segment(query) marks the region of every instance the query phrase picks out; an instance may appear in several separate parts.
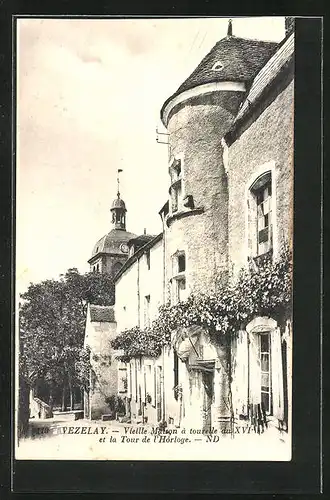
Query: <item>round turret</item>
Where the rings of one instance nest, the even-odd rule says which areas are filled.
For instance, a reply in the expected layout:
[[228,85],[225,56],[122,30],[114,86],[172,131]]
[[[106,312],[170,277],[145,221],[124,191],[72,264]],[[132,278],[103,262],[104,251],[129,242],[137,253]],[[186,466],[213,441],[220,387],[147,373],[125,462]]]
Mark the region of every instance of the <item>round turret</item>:
[[[228,272],[228,204],[227,177],[223,159],[223,147],[222,138],[229,129],[246,94],[246,90],[256,74],[273,53],[276,47],[275,43],[243,39],[231,35],[231,27],[226,37],[218,42],[190,76],[164,104],[161,111],[161,118],[169,134],[169,157],[170,189],[169,212],[166,218],[166,255],[170,298],[181,299],[180,293],[183,287],[186,295],[193,291],[211,292],[218,282],[226,279]],[[184,268],[184,285],[180,272],[176,278],[174,269],[178,269],[183,254],[185,259]]]

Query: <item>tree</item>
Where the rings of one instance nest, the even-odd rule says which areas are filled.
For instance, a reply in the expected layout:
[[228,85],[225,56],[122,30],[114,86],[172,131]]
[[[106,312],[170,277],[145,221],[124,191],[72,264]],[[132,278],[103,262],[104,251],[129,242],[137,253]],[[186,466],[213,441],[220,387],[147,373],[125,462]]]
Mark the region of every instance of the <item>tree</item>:
[[66,407],[66,394],[68,389],[70,394],[70,407],[73,408],[73,387],[82,386],[81,373],[81,367],[77,370],[77,365],[81,364],[84,339],[85,322],[88,303],[103,305],[112,305],[114,301],[114,284],[110,275],[95,273],[80,274],[77,269],[71,268],[57,280],[46,280],[36,284],[31,283],[27,291],[21,295],[21,302],[19,312],[21,354],[20,359],[20,373],[25,375],[32,387],[36,385],[37,381],[43,381],[49,389],[49,403],[52,408],[55,387],[62,387],[62,410]]

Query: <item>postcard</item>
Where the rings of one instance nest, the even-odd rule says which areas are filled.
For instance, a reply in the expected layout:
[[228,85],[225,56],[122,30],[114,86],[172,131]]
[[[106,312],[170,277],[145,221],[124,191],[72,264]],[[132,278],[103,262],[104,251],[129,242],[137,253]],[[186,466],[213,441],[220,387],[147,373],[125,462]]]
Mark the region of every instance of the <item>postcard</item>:
[[22,18],[16,20],[17,185],[16,238],[16,359],[15,458],[19,460],[179,460],[290,461],[292,454],[292,352],[294,332],[292,313],[294,146],[294,17],[209,18]]

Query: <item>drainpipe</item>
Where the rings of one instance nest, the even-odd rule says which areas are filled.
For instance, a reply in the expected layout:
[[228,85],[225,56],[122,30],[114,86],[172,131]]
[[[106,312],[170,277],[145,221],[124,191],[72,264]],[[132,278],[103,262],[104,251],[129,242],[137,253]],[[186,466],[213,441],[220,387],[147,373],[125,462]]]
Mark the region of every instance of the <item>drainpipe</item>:
[[166,417],[165,404],[165,365],[164,361],[165,357],[165,348],[163,345],[162,352],[162,367],[163,365],[162,374],[162,396],[163,400],[162,411],[162,419],[164,422]]
[[92,396],[91,398],[92,390],[92,368],[90,368],[89,373],[89,386],[90,388],[88,394],[89,403],[88,414],[89,412],[88,417],[90,421],[91,419],[91,412]]
[[[163,304],[165,304],[166,298],[166,244],[165,239],[166,241],[165,234],[165,218],[164,214],[161,215],[163,234]],[[165,383],[165,348],[163,345],[162,352],[162,397],[163,401],[162,408],[162,420],[165,421],[166,415],[166,396]]]
[[137,290],[138,308],[138,327],[140,327],[140,269],[139,262],[140,264],[140,260],[138,257],[137,264]]
[[247,414],[249,419],[250,417],[250,336],[248,332],[247,337],[247,351],[248,364],[247,362],[248,368],[247,372],[248,384],[247,405]]

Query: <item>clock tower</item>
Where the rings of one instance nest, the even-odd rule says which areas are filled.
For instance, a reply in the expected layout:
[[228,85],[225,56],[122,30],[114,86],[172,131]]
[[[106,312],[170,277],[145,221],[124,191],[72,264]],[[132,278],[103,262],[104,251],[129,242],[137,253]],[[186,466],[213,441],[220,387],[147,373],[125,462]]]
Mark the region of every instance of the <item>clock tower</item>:
[[[94,246],[91,258],[87,261],[90,265],[90,271],[104,273],[112,275],[114,277],[128,258],[128,241],[136,237],[136,235],[127,231],[126,228],[126,215],[127,211],[125,203],[121,197],[119,189],[119,175],[117,178],[118,187],[117,192],[117,196],[113,201],[110,210],[112,214],[112,228],[109,233],[103,236]],[[118,174],[122,171],[118,170]]]

